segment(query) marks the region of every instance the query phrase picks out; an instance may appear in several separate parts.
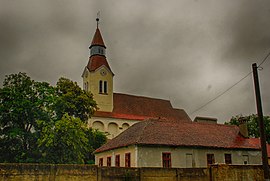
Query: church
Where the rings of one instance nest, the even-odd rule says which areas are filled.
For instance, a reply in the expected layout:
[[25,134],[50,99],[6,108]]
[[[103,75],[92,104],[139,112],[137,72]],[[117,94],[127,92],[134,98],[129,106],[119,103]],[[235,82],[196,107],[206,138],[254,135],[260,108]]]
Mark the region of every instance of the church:
[[110,66],[106,56],[106,47],[99,28],[97,18],[97,27],[90,46],[90,55],[88,63],[84,69],[82,76],[84,90],[91,92],[99,108],[89,120],[89,126],[106,133],[109,141],[95,151],[95,164],[101,166],[130,167],[164,167],[168,168],[175,167],[191,168],[198,167],[205,167],[210,164],[218,163],[227,164],[261,164],[260,156],[261,158],[259,139],[255,138],[249,138],[247,126],[244,121],[239,127],[220,124],[217,124],[217,120],[212,118],[196,117],[193,122],[186,112],[182,109],[173,108],[169,100],[147,97],[131,95],[120,93],[115,93],[113,89],[113,82],[114,74]]
[[163,118],[173,120],[180,120],[183,122],[191,122],[191,119],[183,109],[179,109],[173,108],[169,100],[166,100],[148,97],[138,96],[119,93],[115,93],[113,89],[113,82],[114,74],[110,66],[106,56],[106,47],[99,28],[98,23],[99,19],[97,17],[97,27],[89,48],[90,50],[90,55],[88,63],[84,69],[82,76],[83,80],[83,89],[92,93],[95,101],[97,101],[98,109],[89,121],[89,126],[95,129],[97,129],[107,134],[108,139],[112,139],[131,126],[136,123],[151,118]]

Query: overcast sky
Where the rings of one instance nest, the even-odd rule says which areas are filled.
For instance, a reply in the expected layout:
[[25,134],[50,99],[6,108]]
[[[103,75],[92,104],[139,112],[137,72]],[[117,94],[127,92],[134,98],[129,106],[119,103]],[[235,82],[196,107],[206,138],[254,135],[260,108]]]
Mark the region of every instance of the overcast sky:
[[[256,112],[253,85],[253,79],[251,75],[225,94],[193,114],[195,110],[220,94],[248,74],[251,70],[251,64],[255,62],[260,63],[270,51],[270,0],[171,0],[115,0],[111,1],[101,0],[64,0],[47,1],[43,0],[0,0],[0,81],[3,82],[5,76],[12,73],[25,72],[35,80],[48,82],[54,85],[60,76],[64,76],[82,84],[81,74],[88,61],[89,53],[88,48],[96,28],[96,14],[100,10],[100,29],[107,48],[107,59],[115,75],[114,80],[114,88],[115,92],[169,99],[174,107],[185,109],[192,119],[196,116],[216,117],[221,124],[237,114],[249,115]],[[265,115],[270,115],[270,56],[262,66],[263,70],[259,72],[263,105]]]

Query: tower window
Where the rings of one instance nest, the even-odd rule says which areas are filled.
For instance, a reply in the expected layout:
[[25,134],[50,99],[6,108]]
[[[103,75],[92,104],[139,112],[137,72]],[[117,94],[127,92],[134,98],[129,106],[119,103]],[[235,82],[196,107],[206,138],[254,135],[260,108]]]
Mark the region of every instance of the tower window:
[[102,93],[102,85],[103,83],[101,79],[99,82],[99,93]]
[[104,93],[107,94],[107,81],[104,81]]
[[99,54],[103,55],[103,49],[100,47],[98,50],[98,52]]
[[88,82],[86,82],[86,85],[85,90],[88,91]]
[[102,94],[107,94],[108,90],[108,86],[107,81],[104,81],[100,80],[99,83],[99,93]]
[[91,57],[93,55],[104,55],[105,57],[105,48],[100,46],[93,46],[94,47],[91,47],[90,53]]

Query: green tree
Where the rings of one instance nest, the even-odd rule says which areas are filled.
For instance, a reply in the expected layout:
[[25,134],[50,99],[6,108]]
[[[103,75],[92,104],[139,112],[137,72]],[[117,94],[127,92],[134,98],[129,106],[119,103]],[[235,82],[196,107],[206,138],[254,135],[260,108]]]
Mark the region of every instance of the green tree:
[[82,121],[86,122],[91,115],[93,115],[94,111],[96,111],[97,107],[97,105],[93,98],[92,94],[81,89],[77,84],[77,83],[65,78],[60,78],[57,84],[56,90],[58,98],[55,105],[55,110],[57,115],[57,119],[61,119],[64,114],[67,113],[71,116],[79,117]]
[[85,154],[90,151],[90,145],[88,145],[88,139],[86,133],[86,125],[79,118],[75,118],[65,114],[61,119],[56,121],[49,124],[43,121],[39,121],[40,127],[42,127],[41,133],[38,141],[38,145],[42,151],[43,161],[51,163],[83,163],[84,161]]
[[48,122],[52,113],[50,107],[52,106],[54,99],[54,88],[47,83],[43,82],[35,82],[23,72],[18,74],[12,74],[6,77],[3,84],[3,88],[0,89],[0,152],[1,150],[0,159],[1,162],[30,162],[35,160],[38,155],[36,148],[36,135],[39,133],[33,130],[37,130],[37,120],[41,119]]
[[88,139],[88,145],[91,145],[90,150],[90,152],[86,153],[85,158],[85,163],[90,163],[90,164],[94,163],[94,155],[93,153],[94,151],[105,143],[106,143],[107,139],[106,135],[102,132],[99,131],[95,129],[90,128],[86,130],[86,134]]
[[86,128],[86,124],[89,117],[93,114],[96,109],[96,104],[91,93],[81,90],[77,83],[65,78],[60,78],[56,87],[51,86],[45,82],[36,82],[24,73],[7,75],[2,87],[0,90],[0,162],[36,162],[59,163],[83,163],[83,161],[89,162],[89,156],[91,151],[98,147],[106,141],[105,135],[99,132],[95,132]]
[[106,138],[105,134],[96,130],[90,129],[92,128],[87,128],[87,124],[82,121],[78,118],[75,118],[66,114],[61,119],[55,122],[47,123],[39,120],[39,125],[42,129],[40,136],[38,140],[38,145],[42,152],[42,162],[53,163],[80,163],[94,163],[93,151],[99,147],[106,142]]
[[[239,123],[239,119],[243,119],[247,120],[247,123],[249,135],[251,137],[256,138],[260,137],[258,121],[258,118],[256,114],[252,114],[248,116],[236,115],[238,116],[233,116],[229,122],[228,122],[224,124],[237,125],[238,127]],[[265,127],[266,139],[269,144],[270,142],[270,117],[268,116],[264,116],[263,120],[264,120]]]

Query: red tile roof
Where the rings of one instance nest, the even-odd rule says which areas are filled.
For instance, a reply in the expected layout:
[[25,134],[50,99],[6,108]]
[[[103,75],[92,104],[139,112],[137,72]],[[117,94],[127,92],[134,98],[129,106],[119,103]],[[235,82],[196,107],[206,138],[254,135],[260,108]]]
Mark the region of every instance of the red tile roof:
[[97,28],[93,38],[92,41],[90,48],[95,45],[97,45],[102,46],[106,48],[106,46],[105,45],[99,29],[100,28]]
[[205,147],[212,148],[235,149],[260,149],[259,139],[251,138],[245,138],[239,134],[239,127],[230,125],[213,124],[190,122],[173,121],[162,119],[150,119],[148,120],[137,123],[98,149],[97,148],[96,152],[100,152],[121,147],[132,145],[157,145],[170,146],[193,147]]
[[113,103],[114,107],[112,112],[105,112],[97,111],[94,115],[94,116],[103,117],[107,117],[123,119],[139,120],[143,120],[149,118],[165,118],[173,120],[180,120],[184,122],[188,122],[191,121],[191,120],[185,111],[181,109],[174,109],[171,104],[169,100],[165,100],[146,97],[130,95],[117,93],[113,93]]
[[94,71],[103,65],[105,66],[112,72],[108,63],[105,56],[99,55],[93,55],[95,56],[91,56],[89,59],[87,67],[90,72],[93,71]]

